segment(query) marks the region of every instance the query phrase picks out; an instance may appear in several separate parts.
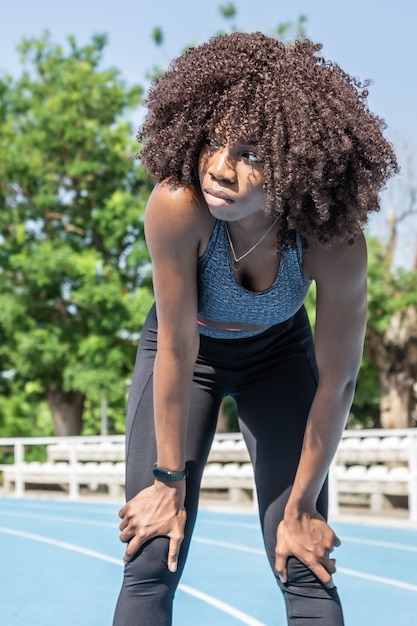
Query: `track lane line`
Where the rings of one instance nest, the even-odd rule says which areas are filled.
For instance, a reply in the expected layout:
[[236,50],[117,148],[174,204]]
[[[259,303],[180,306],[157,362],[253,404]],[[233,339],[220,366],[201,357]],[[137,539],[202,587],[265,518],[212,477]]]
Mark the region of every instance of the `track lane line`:
[[74,517],[57,515],[43,514],[36,513],[34,514],[30,513],[10,512],[2,512],[1,514],[3,518],[6,514],[7,515],[14,518],[16,517],[33,519],[51,521],[55,521],[66,522],[84,525],[96,525],[102,527],[107,527],[117,529],[117,521],[115,518],[115,522],[104,522],[99,520],[79,519]]
[[414,546],[406,544],[401,544],[394,542],[386,542],[382,540],[362,539],[354,537],[348,537],[343,536],[342,543],[347,542],[353,543],[357,543],[363,545],[367,545],[389,549],[399,550],[411,552],[417,552],[417,546]]
[[[0,527],[0,533],[7,534],[51,545],[72,551],[120,566],[122,566],[122,560],[110,556],[78,545],[35,534],[4,527]],[[180,583],[178,587],[181,591],[198,599],[233,617],[242,623],[248,626],[268,626],[262,622],[226,603],[216,598],[187,585]]]
[[[59,547],[76,551],[120,565],[120,561],[109,556],[84,548],[75,545],[46,538],[39,539],[40,536],[9,529],[0,528],[0,532],[5,532],[43,541]],[[412,591],[417,593],[417,585],[394,579],[380,576],[348,568],[338,567],[337,571],[346,575],[355,577]],[[233,544],[228,542],[208,539],[194,535],[193,541],[204,544],[265,556],[265,551],[262,549],[253,548],[239,544]],[[364,540],[353,537],[344,537],[344,541],[366,545],[412,552],[417,552],[417,547],[389,542],[368,539]],[[57,521],[62,520],[76,523],[87,524],[96,524],[102,526],[112,526],[112,524],[107,522],[95,522],[87,520],[79,520],[72,518],[63,518],[59,516],[36,515],[36,517],[49,519],[53,521]],[[195,590],[195,594],[202,594],[201,598],[207,594]],[[216,600],[214,597],[212,602],[222,602]],[[19,515],[25,518],[25,513]],[[27,517],[32,517],[29,513]],[[182,589],[182,584],[178,587]]]
[[[337,572],[342,573],[346,575],[368,580],[401,588],[415,592],[417,592],[417,585],[393,579],[351,569],[342,567],[337,567]],[[242,551],[265,556],[265,551],[257,548],[250,548],[238,544],[234,544],[222,541],[212,540],[194,536],[193,541],[204,544],[211,545],[233,550]]]
[[[59,521],[84,525],[88,525],[112,528],[116,530],[117,524],[117,520],[114,522],[105,522],[98,520],[92,520],[66,516],[35,513],[36,514],[8,511],[2,512],[2,516],[6,516],[44,520]],[[388,549],[399,550],[409,552],[417,552],[417,546],[392,542],[388,542],[381,540],[363,539],[350,536],[343,536],[342,543],[346,542],[372,546]],[[229,523],[223,524],[220,522],[209,522],[209,524],[230,526],[242,528],[254,529],[258,530],[259,526],[247,524],[233,524]],[[241,545],[240,549],[244,551],[264,554],[264,550],[261,550]],[[215,540],[209,540],[199,537],[198,540],[201,544],[207,541],[217,541]],[[222,546],[222,542],[218,540],[217,545]],[[226,541],[223,547],[227,547],[229,545]],[[196,540],[195,536],[192,541]]]

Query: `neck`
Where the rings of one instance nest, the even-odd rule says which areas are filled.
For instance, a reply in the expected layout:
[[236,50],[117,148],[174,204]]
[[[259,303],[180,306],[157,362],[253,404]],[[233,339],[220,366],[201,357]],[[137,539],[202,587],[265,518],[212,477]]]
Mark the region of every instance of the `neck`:
[[260,236],[270,225],[274,223],[278,219],[266,215],[263,213],[258,213],[236,220],[228,221],[226,222],[230,232],[243,233],[250,233],[253,238],[258,232]]

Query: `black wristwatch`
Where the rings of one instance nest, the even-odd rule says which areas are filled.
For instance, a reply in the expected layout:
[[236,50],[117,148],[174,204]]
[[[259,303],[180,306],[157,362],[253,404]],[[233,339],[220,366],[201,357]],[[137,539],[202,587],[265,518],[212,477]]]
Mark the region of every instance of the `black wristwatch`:
[[153,474],[155,478],[166,481],[175,481],[184,480],[187,476],[187,468],[182,471],[174,471],[158,467],[155,463],[153,470]]

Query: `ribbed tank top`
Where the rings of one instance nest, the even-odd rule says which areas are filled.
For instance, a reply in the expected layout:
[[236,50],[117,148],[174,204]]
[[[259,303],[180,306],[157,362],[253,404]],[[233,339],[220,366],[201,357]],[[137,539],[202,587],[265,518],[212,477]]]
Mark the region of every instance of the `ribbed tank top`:
[[[297,248],[282,252],[279,269],[276,278],[270,288],[261,292],[253,292],[244,288],[236,281],[230,260],[229,247],[224,221],[217,219],[206,250],[198,261],[198,312],[202,317],[215,322],[228,322],[252,324],[268,327],[285,321],[294,315],[303,304],[312,281],[305,281],[302,274],[302,249],[300,237],[296,238]],[[266,329],[254,330],[225,330],[199,324],[200,334],[216,338],[240,338],[252,336],[262,332]]]

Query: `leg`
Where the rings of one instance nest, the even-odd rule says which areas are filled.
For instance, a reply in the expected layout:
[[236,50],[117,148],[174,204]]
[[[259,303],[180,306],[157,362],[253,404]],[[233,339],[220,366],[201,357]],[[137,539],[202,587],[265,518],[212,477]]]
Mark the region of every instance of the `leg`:
[[[242,430],[253,461],[258,494],[261,523],[269,562],[274,572],[276,535],[277,527],[283,516],[298,464],[307,417],[316,388],[316,368],[313,355],[313,346],[309,332],[304,323],[290,331],[287,337],[277,338],[276,345],[265,346],[262,352],[262,372],[258,361],[241,382],[236,397]],[[343,626],[343,619],[337,589],[327,590],[309,570],[295,558],[290,558],[288,564],[289,583],[282,585],[277,577],[277,582],[283,591],[287,608],[288,624],[295,626],[307,626],[311,624],[323,626]],[[318,512],[327,517],[327,485],[324,485],[317,504]]]
[[[196,517],[201,477],[214,434],[221,397],[212,393],[212,386],[203,383],[212,373],[205,363],[198,362],[196,368],[196,376],[187,431],[187,492],[185,506],[187,513],[185,536],[181,546],[177,573],[168,572],[166,560],[168,548],[168,538],[159,537],[149,541],[125,567],[124,578],[115,613],[113,626],[169,626],[172,621],[172,605],[174,596],[185,562]],[[154,430],[152,373],[156,347],[156,321],[153,312],[148,319],[143,332],[128,403],[126,437],[126,498],[130,499],[153,482],[152,468],[156,458],[155,434]]]

